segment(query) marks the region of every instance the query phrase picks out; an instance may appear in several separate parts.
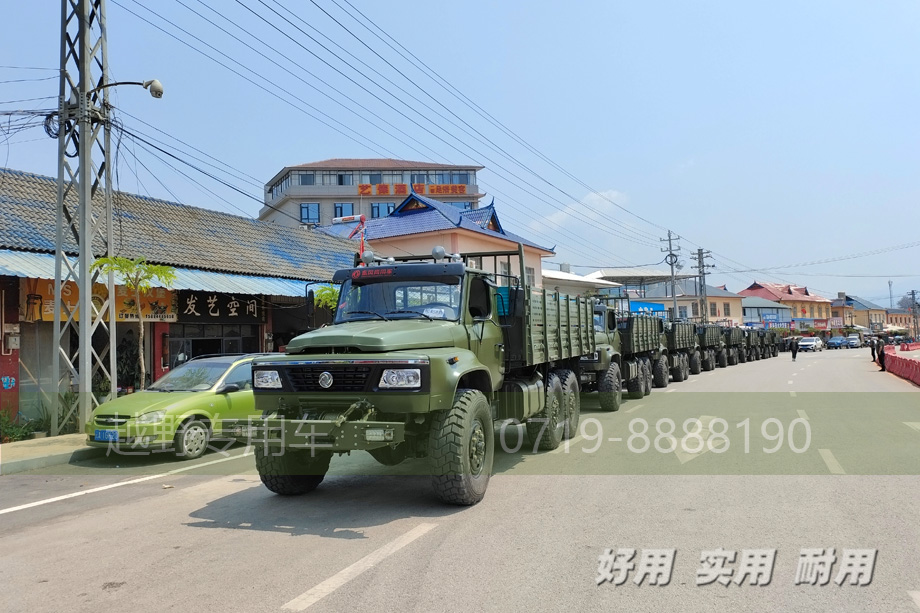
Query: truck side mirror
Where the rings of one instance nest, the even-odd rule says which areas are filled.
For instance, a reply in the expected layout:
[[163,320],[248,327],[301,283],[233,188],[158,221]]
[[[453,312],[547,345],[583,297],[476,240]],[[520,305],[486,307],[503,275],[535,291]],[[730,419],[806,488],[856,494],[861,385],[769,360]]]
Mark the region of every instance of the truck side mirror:
[[315,295],[313,289],[307,291],[306,296],[306,313],[309,318],[313,317],[315,313]]

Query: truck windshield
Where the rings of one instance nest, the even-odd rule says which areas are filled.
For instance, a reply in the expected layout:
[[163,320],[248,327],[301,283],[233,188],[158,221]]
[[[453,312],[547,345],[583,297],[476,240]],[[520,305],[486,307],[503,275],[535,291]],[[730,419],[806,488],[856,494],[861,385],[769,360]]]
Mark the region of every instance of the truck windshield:
[[370,320],[417,319],[425,321],[432,320],[458,320],[461,312],[461,278],[454,276],[441,277],[407,278],[391,278],[348,280],[342,285],[335,317],[336,324],[354,321]]

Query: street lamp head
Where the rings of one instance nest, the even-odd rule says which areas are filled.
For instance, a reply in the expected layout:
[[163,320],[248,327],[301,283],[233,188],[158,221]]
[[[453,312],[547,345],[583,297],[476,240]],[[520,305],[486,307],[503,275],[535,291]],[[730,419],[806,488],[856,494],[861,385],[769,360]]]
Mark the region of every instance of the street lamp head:
[[162,84],[156,79],[144,81],[143,87],[148,90],[153,97],[158,99],[163,97],[164,90]]

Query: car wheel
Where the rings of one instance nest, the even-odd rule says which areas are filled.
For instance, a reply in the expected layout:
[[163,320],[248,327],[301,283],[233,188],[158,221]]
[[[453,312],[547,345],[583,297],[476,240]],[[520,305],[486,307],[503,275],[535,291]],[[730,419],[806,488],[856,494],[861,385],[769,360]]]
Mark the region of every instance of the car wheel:
[[209,444],[211,433],[209,425],[205,421],[195,418],[191,418],[183,423],[179,428],[174,438],[174,450],[177,457],[181,459],[191,460],[199,457],[203,455],[207,449]]

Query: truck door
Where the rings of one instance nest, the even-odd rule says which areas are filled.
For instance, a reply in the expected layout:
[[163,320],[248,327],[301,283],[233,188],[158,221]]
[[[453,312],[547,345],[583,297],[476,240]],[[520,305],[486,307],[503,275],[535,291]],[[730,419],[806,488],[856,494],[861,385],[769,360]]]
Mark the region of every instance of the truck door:
[[498,312],[495,306],[494,288],[483,277],[475,276],[470,279],[469,291],[466,309],[469,323],[470,348],[477,356],[482,364],[487,367],[490,373],[494,390],[502,384],[505,355],[505,350],[502,330],[499,324]]

